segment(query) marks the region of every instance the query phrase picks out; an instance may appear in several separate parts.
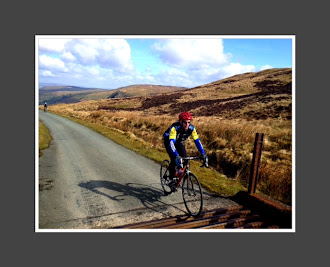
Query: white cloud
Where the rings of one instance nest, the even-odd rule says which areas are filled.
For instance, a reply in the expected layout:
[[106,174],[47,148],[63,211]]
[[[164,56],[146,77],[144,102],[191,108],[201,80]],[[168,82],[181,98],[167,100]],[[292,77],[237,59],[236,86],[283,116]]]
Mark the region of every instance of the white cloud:
[[123,72],[132,72],[134,69],[131,57],[131,50],[129,45],[125,39],[85,39],[39,39],[39,53],[41,54],[45,52],[57,53],[63,60],[72,62],[75,61],[84,66],[89,66],[93,65],[102,67],[103,68],[112,68],[116,71]]
[[40,72],[41,76],[46,77],[56,77],[56,75],[54,75],[51,71],[45,70],[46,71],[42,71],[41,74]]
[[86,45],[78,43],[73,46],[71,51],[69,52],[72,54],[80,61],[83,65],[96,64],[95,61],[98,53],[96,49],[94,47],[90,47]]
[[112,68],[117,71],[122,72],[130,72],[134,70],[133,64],[131,58],[131,52],[129,44],[123,39],[75,39],[68,43],[66,48],[66,52],[69,53],[79,61],[83,65],[97,65],[103,68]]
[[157,80],[155,76],[148,75],[144,75],[138,74],[133,77],[128,78],[129,84],[126,85],[135,84],[155,84]]
[[83,74],[77,73],[73,75],[74,78],[79,80],[80,79],[85,76],[81,75]]
[[44,52],[52,52],[59,53],[64,51],[67,43],[70,42],[70,39],[39,39],[39,51]]
[[242,65],[239,63],[230,63],[222,68],[222,72],[227,76],[225,77],[232,76],[238,74],[246,73],[247,72],[251,72],[256,70],[255,66],[251,65]]
[[208,39],[161,39],[151,47],[153,50],[159,53],[161,60],[168,65],[170,69],[168,69],[160,75],[164,81],[173,82],[174,80],[184,86],[196,86],[222,79],[226,77],[256,70],[253,65],[243,65],[231,62],[233,56],[229,53],[225,53],[224,50],[222,39],[210,38]]
[[56,58],[53,58],[46,55],[41,55],[39,58],[39,63],[41,68],[44,69],[62,71],[66,72],[67,70],[64,63],[60,59]]
[[265,65],[261,67],[260,66],[260,71],[268,69],[272,69],[273,67],[269,65]]
[[100,73],[100,72],[97,68],[93,67],[89,68],[87,70],[89,73],[90,74],[94,76],[98,76]]
[[71,52],[64,52],[61,56],[61,58],[67,61],[75,61],[76,59],[72,54]]
[[227,63],[229,56],[224,53],[223,48],[222,39],[167,39],[165,40],[161,40],[155,44],[154,43],[153,49],[160,53],[160,57],[162,61],[168,64],[178,67],[184,67],[190,69],[197,68],[202,65],[211,66],[219,66]]
[[103,88],[114,88],[112,84],[118,81],[125,82],[130,76],[134,78],[134,68],[131,56],[131,49],[126,40],[122,39],[98,38],[70,39],[65,39],[39,38],[39,64],[40,76],[45,77],[59,77],[64,80],[68,81],[72,80],[71,84],[76,84],[92,86],[95,85],[102,86],[98,81],[104,81]]

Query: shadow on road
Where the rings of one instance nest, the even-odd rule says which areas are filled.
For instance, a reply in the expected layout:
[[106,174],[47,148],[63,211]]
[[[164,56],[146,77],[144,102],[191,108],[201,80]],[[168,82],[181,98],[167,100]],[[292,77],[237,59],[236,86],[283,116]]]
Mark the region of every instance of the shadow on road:
[[[92,181],[80,183],[79,184],[80,187],[87,189],[95,193],[106,197],[114,201],[124,201],[126,196],[132,196],[141,201],[144,206],[155,211],[160,212],[167,209],[165,205],[170,205],[180,210],[182,210],[173,205],[161,201],[161,197],[164,197],[164,194],[162,190],[155,188],[151,186],[147,186],[142,184],[132,183],[121,184],[114,182],[97,180],[99,181]],[[107,190],[115,191],[119,193],[118,195],[114,194],[112,196],[111,192],[105,192]]]

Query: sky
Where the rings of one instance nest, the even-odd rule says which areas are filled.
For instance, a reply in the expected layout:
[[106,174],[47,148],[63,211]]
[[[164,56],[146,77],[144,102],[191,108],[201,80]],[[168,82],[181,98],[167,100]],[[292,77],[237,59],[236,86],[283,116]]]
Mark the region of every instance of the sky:
[[48,36],[36,36],[36,67],[37,83],[39,87],[46,84],[67,85],[92,88],[115,89],[136,84],[147,84],[184,87],[191,88],[209,83],[242,73],[259,71],[274,68],[292,68],[294,63],[295,39],[292,35],[276,36],[227,36],[205,35],[188,36],[184,35],[166,36],[127,36],[123,35],[117,36],[80,36],[72,35],[58,36],[54,35]]

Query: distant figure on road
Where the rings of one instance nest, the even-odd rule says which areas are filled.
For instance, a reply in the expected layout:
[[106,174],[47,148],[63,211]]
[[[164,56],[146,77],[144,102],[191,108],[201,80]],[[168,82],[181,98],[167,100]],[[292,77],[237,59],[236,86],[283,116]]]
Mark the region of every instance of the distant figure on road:
[[191,135],[193,139],[197,148],[202,155],[203,156],[204,164],[208,164],[208,158],[204,151],[203,147],[200,141],[197,133],[195,127],[191,124],[191,120],[193,119],[192,115],[188,112],[182,112],[179,116],[179,121],[175,122],[166,130],[163,136],[164,140],[164,144],[167,152],[171,159],[170,166],[170,179],[173,179],[175,172],[175,166],[182,167],[183,162],[181,157],[187,157],[186,151],[185,147],[183,143]]
[[47,103],[45,101],[44,108],[44,112],[47,112]]

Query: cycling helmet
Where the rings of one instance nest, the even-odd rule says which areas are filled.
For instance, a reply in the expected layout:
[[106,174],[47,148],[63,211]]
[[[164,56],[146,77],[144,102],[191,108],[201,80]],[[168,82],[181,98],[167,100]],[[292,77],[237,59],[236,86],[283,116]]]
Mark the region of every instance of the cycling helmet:
[[188,112],[182,112],[181,114],[180,112],[179,119],[180,120],[192,120],[193,119],[192,115]]

